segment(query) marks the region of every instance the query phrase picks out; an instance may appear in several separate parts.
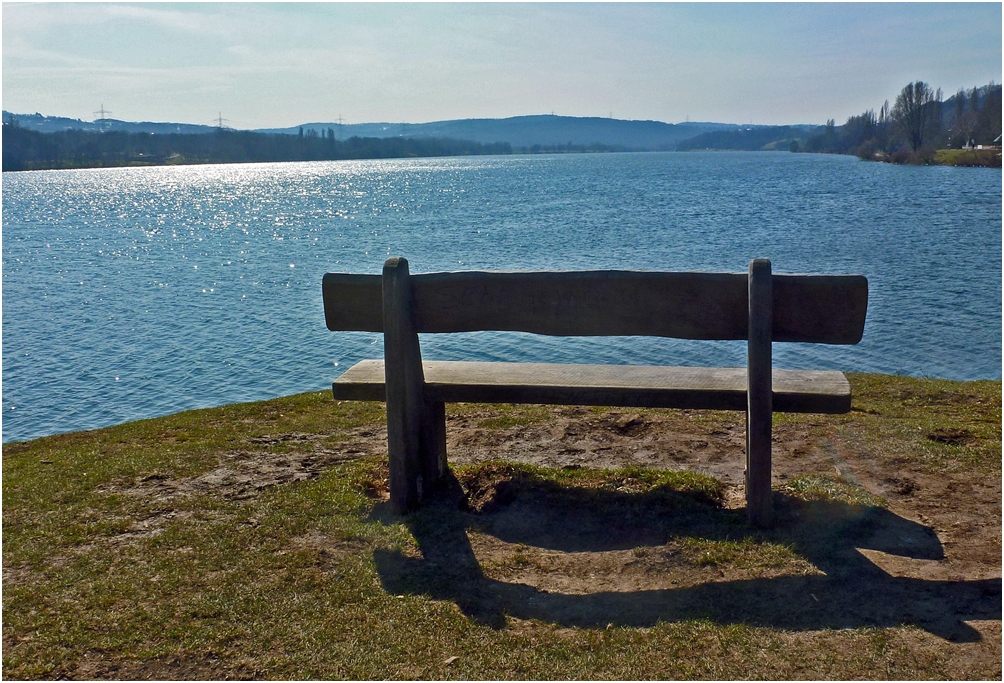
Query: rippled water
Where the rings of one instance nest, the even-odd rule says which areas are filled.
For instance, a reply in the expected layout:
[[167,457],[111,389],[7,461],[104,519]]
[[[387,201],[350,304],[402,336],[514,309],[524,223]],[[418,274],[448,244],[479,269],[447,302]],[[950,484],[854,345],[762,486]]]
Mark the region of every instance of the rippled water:
[[[897,166],[861,162],[849,157],[777,153],[669,153],[505,157],[203,166],[12,173],[3,176],[3,441],[18,440],[195,408],[320,389],[356,360],[383,354],[379,334],[327,332],[323,324],[320,282],[325,271],[378,273],[388,255],[407,255],[413,272],[464,269],[568,269],[719,270],[744,272],[751,257],[770,257],[776,272],[863,273],[870,280],[870,304],[864,339],[857,347],[775,344],[777,367],[859,370],[965,379],[1001,377],[1001,172],[996,170]],[[518,334],[481,333],[423,337],[425,358],[704,365],[744,365],[744,344],[640,338],[560,339]]]

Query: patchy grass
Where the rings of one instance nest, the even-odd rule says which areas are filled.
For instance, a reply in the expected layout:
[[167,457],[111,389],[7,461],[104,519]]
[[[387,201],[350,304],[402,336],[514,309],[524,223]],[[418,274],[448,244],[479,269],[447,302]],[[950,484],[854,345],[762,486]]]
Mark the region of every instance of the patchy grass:
[[[431,506],[402,519],[387,513],[385,460],[363,451],[360,439],[377,439],[384,420],[382,404],[333,402],[327,391],[180,414],[98,430],[3,445],[3,676],[10,679],[97,678],[497,679],[1000,678],[999,588],[982,584],[998,614],[976,618],[984,639],[966,636],[953,643],[950,627],[912,621],[907,613],[874,611],[841,580],[865,567],[853,548],[882,537],[871,531],[891,522],[896,533],[916,533],[918,524],[887,511],[886,501],[847,479],[803,475],[777,488],[780,525],[767,533],[750,529],[718,480],[700,473],[645,469],[561,469],[497,462],[455,468],[469,507]],[[843,416],[811,416],[820,429],[877,458],[900,458],[915,467],[1000,478],[1001,382],[960,383],[854,374],[854,412]],[[664,589],[590,589],[601,560],[614,568],[609,575],[665,581]],[[546,421],[549,408],[502,408],[482,426],[491,430]],[[918,598],[907,585],[884,575],[865,587],[879,596],[888,585],[898,605]],[[712,429],[736,423],[735,413],[677,412]],[[495,552],[506,581],[495,578],[481,554]],[[567,579],[581,582],[562,589],[533,587]],[[952,592],[941,611],[962,599]],[[294,460],[297,476],[285,476]]]
[[740,540],[714,540],[695,538],[684,538],[683,548],[689,559],[697,565],[715,567],[724,566],[748,569],[784,567],[794,563],[804,563],[804,559],[797,554],[793,545],[787,544],[758,541],[748,537]]
[[536,405],[500,404],[493,407],[493,416],[481,419],[477,423],[478,427],[489,429],[505,429],[510,427],[531,425],[544,422],[551,416],[547,406]]
[[[829,418],[838,426],[837,433],[853,444],[871,450],[881,448],[884,458],[902,458],[933,471],[959,471],[965,469],[983,474],[1001,476],[1001,381],[956,382],[945,380],[862,374],[849,374],[854,394],[851,414]],[[938,435],[961,433],[966,436],[960,439],[942,438]]]
[[804,475],[790,480],[780,487],[781,491],[790,494],[803,501],[809,502],[816,501],[841,502],[854,507],[885,507],[885,502],[883,498],[870,493],[859,485],[829,476],[815,475]]

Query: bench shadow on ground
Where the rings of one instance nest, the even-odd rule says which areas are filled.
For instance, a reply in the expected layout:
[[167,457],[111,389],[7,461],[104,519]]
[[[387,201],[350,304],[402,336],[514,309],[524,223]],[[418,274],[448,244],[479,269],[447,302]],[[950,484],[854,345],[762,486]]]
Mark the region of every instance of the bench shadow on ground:
[[[389,593],[421,595],[454,602],[470,619],[495,628],[506,628],[506,616],[543,621],[567,627],[602,628],[609,624],[645,628],[660,622],[705,619],[722,625],[735,624],[807,631],[812,630],[913,625],[954,642],[978,642],[982,635],[963,620],[1001,620],[1001,579],[944,581],[892,576],[859,552],[863,548],[919,560],[944,560],[943,546],[931,528],[903,518],[883,508],[828,501],[807,502],[775,492],[776,524],[772,530],[758,531],[745,524],[745,511],[725,508],[699,496],[664,490],[641,493],[588,490],[539,481],[526,485],[505,481],[491,502],[476,513],[471,510],[458,483],[453,479],[432,503],[402,519],[416,538],[422,557],[410,557],[399,551],[378,550],[373,554],[382,585]],[[549,592],[526,584],[490,579],[482,569],[469,540],[468,529],[511,543],[562,552],[597,552],[661,546],[676,538],[784,543],[822,573],[732,580],[709,576],[706,582],[679,588],[577,594]],[[377,504],[369,519],[396,522],[387,504]]]

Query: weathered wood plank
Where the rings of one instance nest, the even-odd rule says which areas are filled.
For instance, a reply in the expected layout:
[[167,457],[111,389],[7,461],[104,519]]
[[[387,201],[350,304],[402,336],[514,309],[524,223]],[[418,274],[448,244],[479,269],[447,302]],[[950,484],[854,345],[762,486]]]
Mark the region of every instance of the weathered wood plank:
[[[417,332],[519,331],[562,336],[657,336],[694,339],[748,339],[747,275],[723,273],[670,273],[623,271],[539,272],[471,272],[421,274],[411,276],[416,308],[415,324]],[[861,339],[867,307],[867,281],[863,276],[774,275],[773,341],[804,341],[840,344],[855,343]],[[382,331],[380,276],[329,273],[323,278],[325,321],[330,330]]]
[[436,273],[422,276],[416,288],[417,324],[422,332],[451,332],[485,330],[517,331],[560,336],[592,336],[637,335],[697,339],[732,339],[744,337],[745,286],[741,275],[711,273],[650,273],[619,271],[592,271],[588,272],[464,273]]
[[[722,368],[439,361],[423,361],[427,397],[446,402],[526,403],[747,410],[745,368]],[[774,370],[772,376],[774,412],[847,413],[851,405],[851,389],[843,373],[832,371]],[[339,400],[384,400],[384,360],[364,360],[351,367],[333,383],[334,397]]]
[[769,527],[774,519],[771,495],[772,386],[772,282],[770,262],[764,259],[754,259],[749,265],[749,300],[748,305],[749,327],[747,371],[746,458],[746,495],[748,519],[753,526]]
[[863,275],[773,275],[771,279],[773,307],[772,314],[772,341],[793,342],[810,342],[836,344],[857,344],[861,340],[864,328],[868,301],[868,281]]
[[330,331],[358,331],[383,332],[382,287],[382,280],[380,275],[328,273],[322,277],[322,294],[326,326]]

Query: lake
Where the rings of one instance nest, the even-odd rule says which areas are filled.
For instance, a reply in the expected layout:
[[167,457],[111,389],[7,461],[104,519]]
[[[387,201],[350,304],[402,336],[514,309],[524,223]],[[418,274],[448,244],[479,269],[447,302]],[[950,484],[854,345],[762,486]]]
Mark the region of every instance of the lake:
[[[745,271],[751,257],[770,258],[776,273],[861,273],[870,279],[870,303],[863,341],[855,346],[775,344],[775,366],[891,373],[959,379],[1001,378],[1002,192],[1000,169],[893,166],[833,155],[723,152],[518,156],[133,168],[3,174],[2,436],[3,442],[114,424],[183,410],[321,389],[356,360],[383,356],[380,334],[328,332],[323,323],[320,277],[327,271],[379,273],[387,256],[407,256],[413,273],[444,270],[613,269]],[[646,338],[561,339],[514,333],[423,335],[424,356],[437,359],[743,366],[746,346],[740,342],[700,342]]]

